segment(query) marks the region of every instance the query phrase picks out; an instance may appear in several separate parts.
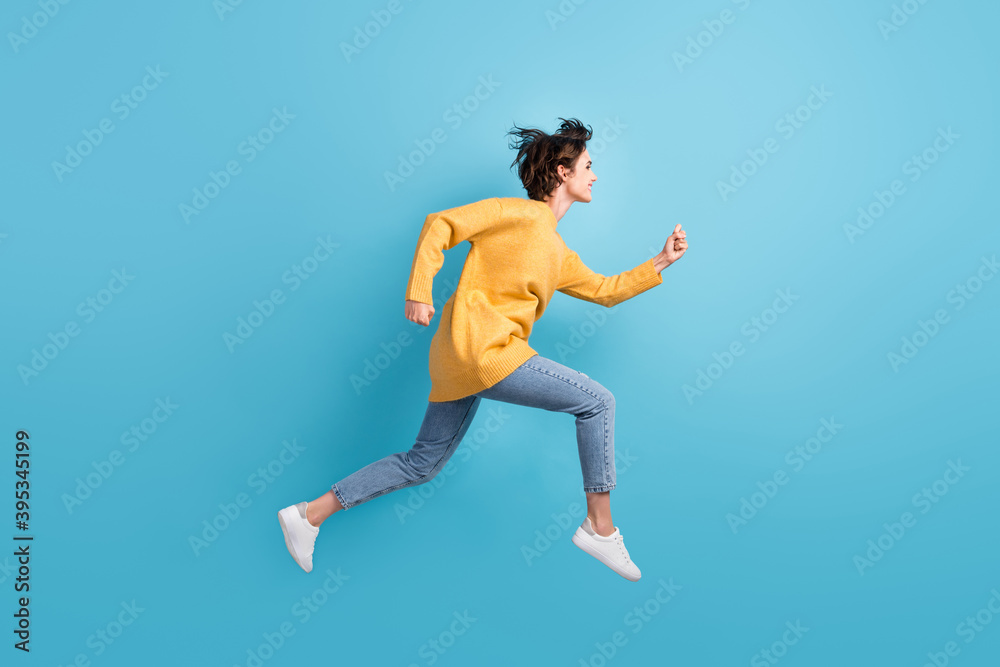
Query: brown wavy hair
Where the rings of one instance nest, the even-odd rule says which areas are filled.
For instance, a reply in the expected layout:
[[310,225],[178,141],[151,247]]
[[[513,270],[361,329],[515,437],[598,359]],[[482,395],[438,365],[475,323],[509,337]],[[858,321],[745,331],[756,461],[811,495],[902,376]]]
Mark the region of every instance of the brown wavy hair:
[[509,147],[519,151],[511,166],[518,165],[518,175],[530,199],[541,201],[561,184],[557,169],[558,165],[564,165],[572,174],[576,160],[585,148],[593,133],[589,126],[584,126],[579,120],[559,118],[562,123],[557,131],[550,135],[539,129],[520,128],[515,124],[514,129],[507,133],[516,137]]

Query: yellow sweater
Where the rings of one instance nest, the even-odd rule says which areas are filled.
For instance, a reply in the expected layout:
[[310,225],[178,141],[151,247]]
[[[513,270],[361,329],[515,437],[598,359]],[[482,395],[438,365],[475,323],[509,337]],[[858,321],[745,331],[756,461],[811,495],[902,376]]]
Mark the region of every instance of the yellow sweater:
[[430,344],[429,365],[432,387],[428,401],[441,402],[467,397],[494,385],[536,353],[527,343],[534,323],[541,317],[555,290],[609,308],[663,282],[651,259],[630,270],[608,278],[587,268],[576,252],[568,248],[556,229],[558,222],[546,202],[514,197],[494,197],[428,215],[418,238],[405,298],[433,305],[432,280],[444,262],[443,252],[468,239],[471,245],[457,288],[441,309],[439,324]]

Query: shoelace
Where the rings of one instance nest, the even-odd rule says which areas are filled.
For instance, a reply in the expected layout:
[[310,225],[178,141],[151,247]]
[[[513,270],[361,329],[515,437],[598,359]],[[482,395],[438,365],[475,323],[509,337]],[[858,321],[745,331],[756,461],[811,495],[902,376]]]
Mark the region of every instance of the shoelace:
[[627,551],[623,543],[623,534],[619,531],[616,541],[624,558],[626,562],[631,562]]

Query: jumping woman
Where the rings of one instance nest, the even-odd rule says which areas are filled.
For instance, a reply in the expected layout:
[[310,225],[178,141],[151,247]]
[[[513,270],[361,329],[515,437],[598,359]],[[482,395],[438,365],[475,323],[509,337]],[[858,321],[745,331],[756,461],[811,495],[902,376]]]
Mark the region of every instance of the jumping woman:
[[567,247],[556,227],[573,202],[591,202],[591,185],[597,180],[586,145],[593,132],[575,119],[563,120],[555,134],[517,127],[507,134],[514,135],[519,177],[530,198],[494,197],[428,215],[419,234],[405,296],[405,318],[427,327],[433,316],[432,281],[444,261],[443,251],[467,240],[471,246],[456,290],[443,306],[438,327],[429,346],[429,368],[432,386],[426,412],[414,445],[408,451],[391,454],[360,469],[337,482],[321,497],[284,508],[277,513],[287,548],[298,565],[310,573],[315,541],[322,523],[333,514],[403,488],[428,482],[442,469],[464,437],[483,398],[574,415],[587,516],[572,538],[574,544],[632,582],[640,578],[640,569],[631,561],[620,531],[612,522],[609,492],[616,487],[614,443],[615,399],[610,391],[587,375],[537,354],[527,343],[532,329],[556,291],[609,308],[662,283],[661,271],[680,258],[687,249],[686,232],[677,224],[661,252],[632,269],[608,278],[587,268],[577,253]]

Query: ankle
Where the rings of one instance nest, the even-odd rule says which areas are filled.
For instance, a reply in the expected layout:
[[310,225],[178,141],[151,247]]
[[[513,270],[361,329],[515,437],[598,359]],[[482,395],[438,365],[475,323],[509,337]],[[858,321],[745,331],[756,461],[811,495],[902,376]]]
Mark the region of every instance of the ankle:
[[590,519],[592,528],[600,535],[606,537],[610,535],[614,532],[614,528],[612,520],[608,517],[601,517],[599,518],[592,514],[588,514],[588,518]]
[[320,515],[317,509],[312,506],[312,503],[308,503],[306,510],[306,518],[308,523],[312,526],[318,528],[327,517]]

